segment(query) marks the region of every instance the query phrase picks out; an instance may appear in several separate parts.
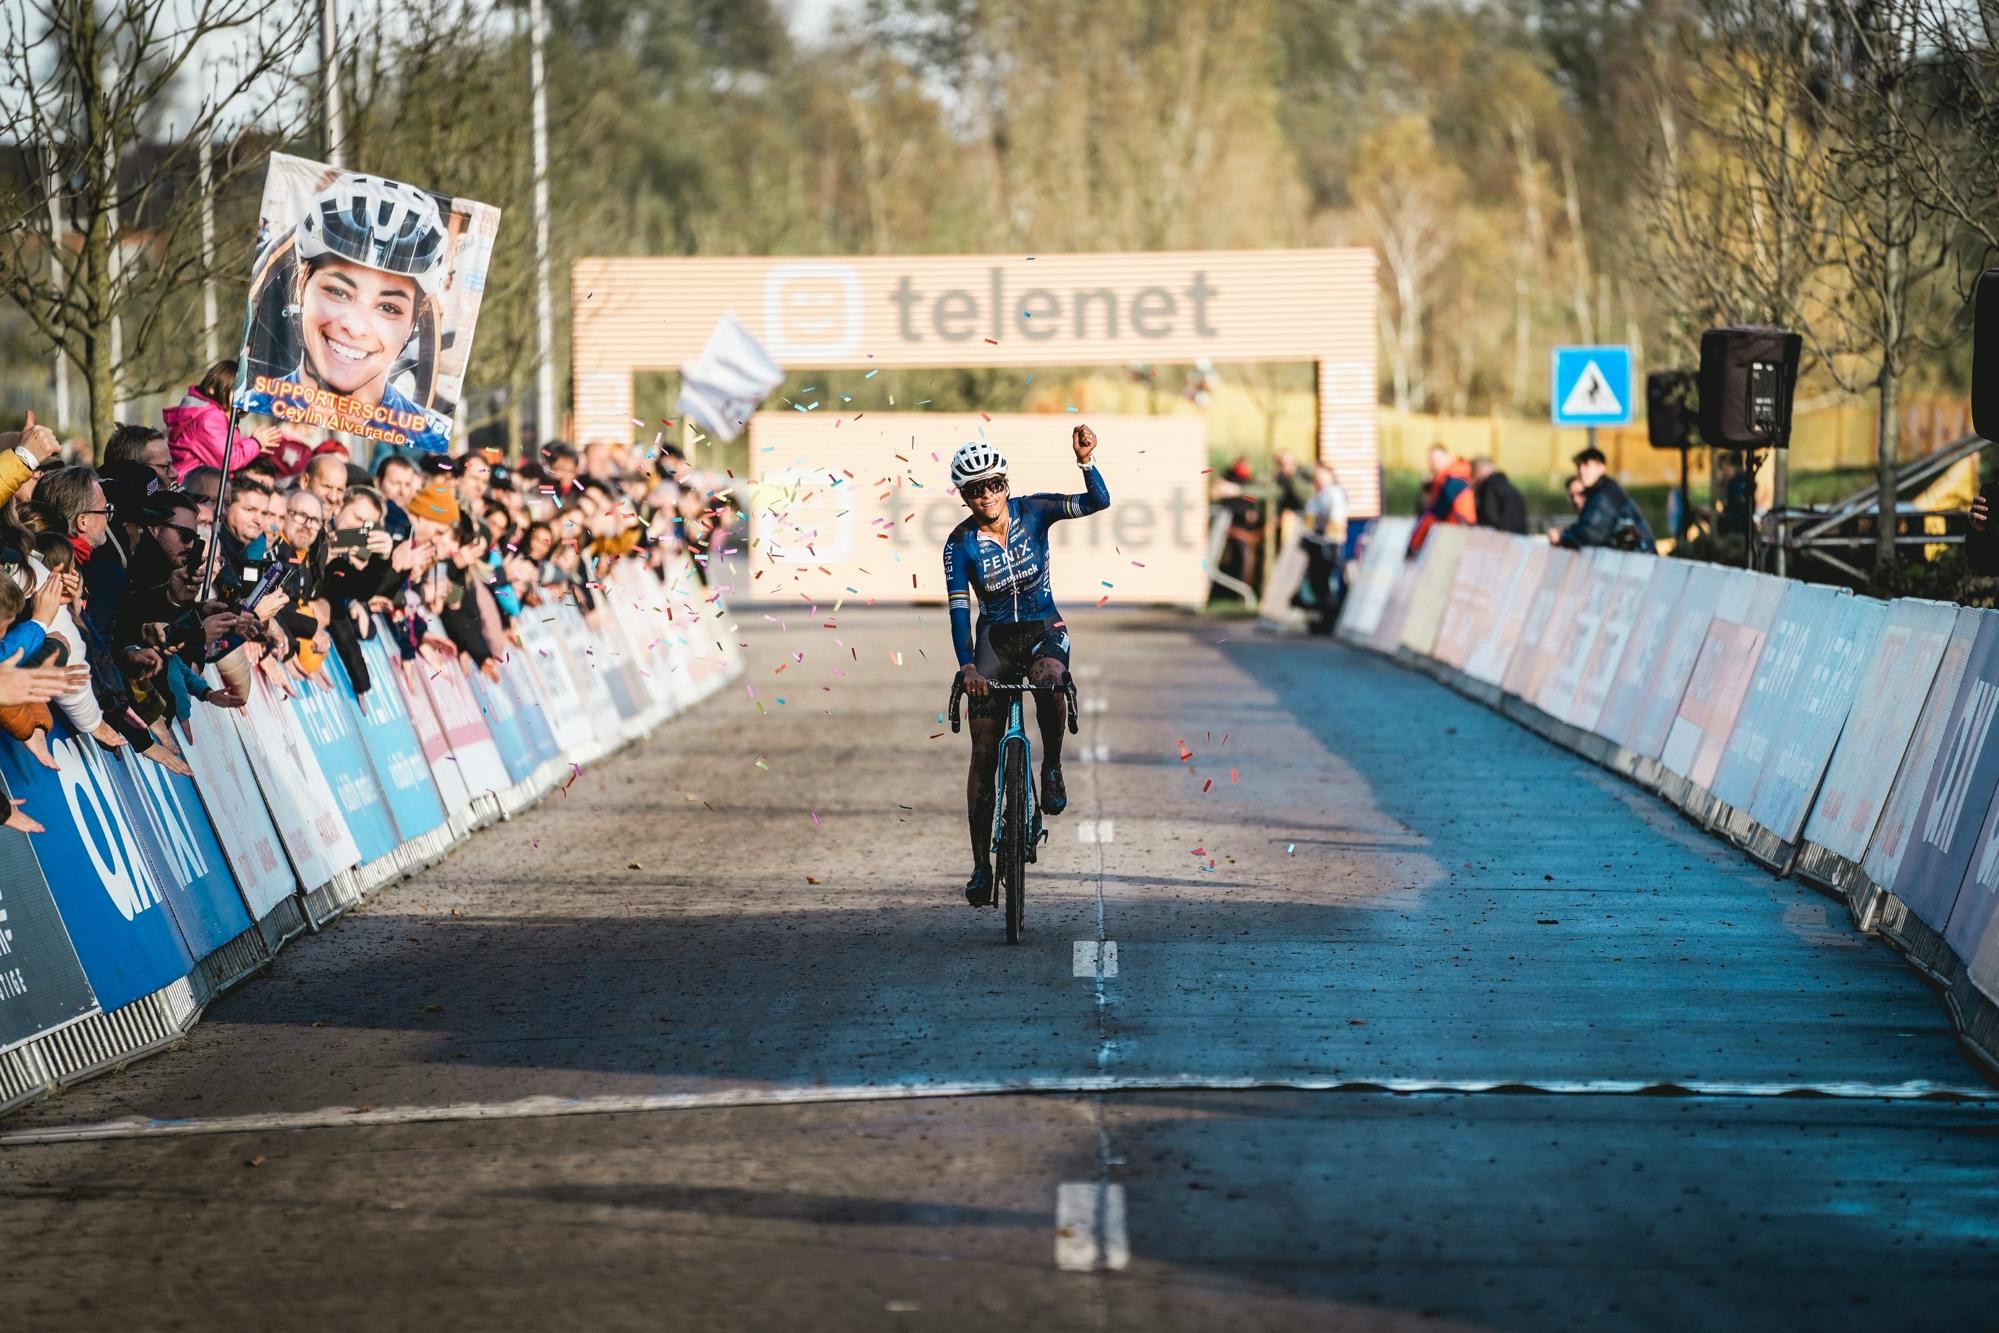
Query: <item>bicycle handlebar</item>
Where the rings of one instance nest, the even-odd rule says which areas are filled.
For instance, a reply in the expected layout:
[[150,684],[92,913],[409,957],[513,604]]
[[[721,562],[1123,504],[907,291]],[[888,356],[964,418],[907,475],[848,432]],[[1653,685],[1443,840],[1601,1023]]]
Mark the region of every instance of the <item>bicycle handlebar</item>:
[[[1070,733],[1075,735],[1078,730],[1078,701],[1073,676],[1066,672],[1060,685],[1042,685],[1029,682],[1015,684],[987,681],[987,690],[996,693],[1031,694],[1063,694],[1068,698],[1067,722]],[[960,731],[960,701],[964,694],[963,676],[953,676],[948,712],[951,729],[954,734]]]

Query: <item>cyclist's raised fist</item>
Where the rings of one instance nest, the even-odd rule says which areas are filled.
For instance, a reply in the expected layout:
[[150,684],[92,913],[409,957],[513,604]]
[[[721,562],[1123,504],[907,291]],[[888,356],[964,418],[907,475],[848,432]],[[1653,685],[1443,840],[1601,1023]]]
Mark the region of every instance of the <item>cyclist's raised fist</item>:
[[1088,462],[1097,446],[1097,440],[1092,430],[1086,425],[1077,425],[1072,432],[1072,442],[1076,458],[1079,464]]

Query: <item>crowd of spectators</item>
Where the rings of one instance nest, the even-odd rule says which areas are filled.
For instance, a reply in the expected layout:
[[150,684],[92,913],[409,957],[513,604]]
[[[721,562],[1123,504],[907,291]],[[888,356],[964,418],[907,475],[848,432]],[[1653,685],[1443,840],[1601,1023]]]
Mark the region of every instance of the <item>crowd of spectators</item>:
[[[1429,456],[1430,476],[1420,504],[1418,520],[1408,544],[1408,555],[1415,556],[1436,524],[1480,526],[1522,535],[1528,531],[1525,498],[1489,457],[1466,463],[1442,444],[1432,445]],[[1549,542],[1573,549],[1599,547],[1652,552],[1658,548],[1644,513],[1609,473],[1606,456],[1593,445],[1572,456],[1575,471],[1567,480],[1567,491],[1577,518],[1565,525],[1547,528]]]
[[[459,658],[491,679],[519,641],[517,618],[566,602],[594,621],[611,563],[631,559],[657,565],[685,550],[702,573],[744,547],[746,524],[729,481],[696,470],[675,452],[596,442],[580,450],[555,442],[517,465],[480,450],[453,457],[388,452],[370,464],[336,436],[310,441],[277,424],[239,426],[222,474],[234,362],[214,365],[160,424],[119,424],[93,464],[63,462],[57,437],[30,417],[22,430],[0,434],[0,724],[40,764],[57,766],[48,738],[57,714],[97,745],[128,748],[183,775],[190,773],[173,727],[199,706],[243,708],[259,673],[280,693],[325,686],[335,656],[358,693],[373,688],[361,642],[382,633],[402,657]],[[0,798],[5,826],[31,833],[42,829],[17,803]]]
[[[1246,457],[1239,457],[1213,478],[1210,508],[1222,530],[1213,595],[1243,597],[1242,588],[1259,595],[1266,591],[1267,571],[1287,543],[1297,540],[1306,557],[1306,569],[1291,603],[1306,612],[1313,632],[1330,633],[1344,592],[1344,558],[1349,516],[1347,495],[1331,465],[1319,462],[1307,473],[1288,452],[1276,453],[1273,492],[1260,495],[1255,469]],[[1274,505],[1275,522],[1268,516]]]

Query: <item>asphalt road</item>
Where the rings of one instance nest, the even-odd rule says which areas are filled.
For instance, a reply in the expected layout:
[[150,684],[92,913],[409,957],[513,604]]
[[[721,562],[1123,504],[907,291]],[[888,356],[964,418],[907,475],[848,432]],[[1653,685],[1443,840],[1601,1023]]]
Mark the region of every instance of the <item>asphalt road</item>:
[[1952,1037],[1941,1000],[1822,897],[1759,872],[1640,793],[1426,679],[1328,643],[1261,638],[1241,622],[1092,612],[1073,618],[1088,712],[1067,764],[1072,802],[1031,875],[1026,942],[1007,948],[997,915],[964,905],[963,737],[938,736],[949,663],[942,613],[846,611],[835,630],[797,612],[743,614],[755,699],[739,687],[281,956],[274,970],[218,1002],[184,1048],[0,1122],[0,1306],[18,1328],[1247,1328],[1986,1327],[1999,1303],[1999,1105]]

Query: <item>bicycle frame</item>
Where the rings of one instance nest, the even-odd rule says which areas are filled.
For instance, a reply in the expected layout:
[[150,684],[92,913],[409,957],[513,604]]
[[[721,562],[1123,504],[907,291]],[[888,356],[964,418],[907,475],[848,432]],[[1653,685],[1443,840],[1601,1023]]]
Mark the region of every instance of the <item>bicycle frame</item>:
[[1033,847],[1039,834],[1037,790],[1032,777],[1032,747],[1024,726],[1024,714],[1021,693],[1015,691],[1010,700],[1006,729],[1003,733],[996,753],[995,782],[990,847],[995,857],[999,856],[1004,813],[1004,778],[1009,748],[1018,746],[1021,754],[1022,772],[1029,776],[1025,786],[1027,809],[1025,813],[1028,846]]
[[[1030,844],[1038,834],[1038,796],[1033,779],[1031,741],[1025,728],[1022,696],[1031,693],[1060,693],[1066,696],[1068,729],[1072,735],[1078,731],[1078,702],[1073,677],[1065,672],[1060,686],[987,682],[989,691],[1011,695],[1006,727],[996,751],[991,851],[998,856],[1004,812],[1004,776],[1007,755],[1011,746],[1018,745],[1022,754],[1023,772],[1029,775],[1027,786],[1027,825]],[[964,694],[962,677],[954,677],[948,712],[951,729],[955,734],[960,728],[960,702]]]

